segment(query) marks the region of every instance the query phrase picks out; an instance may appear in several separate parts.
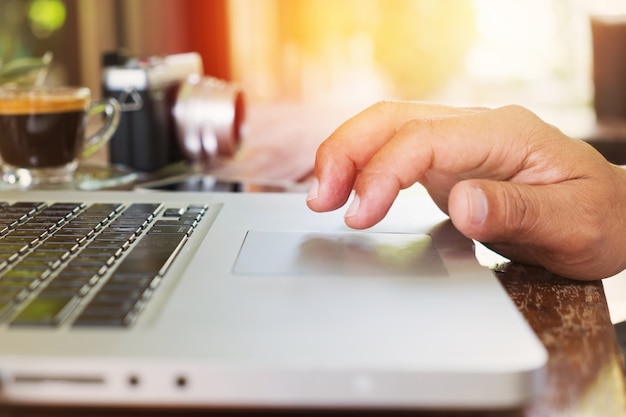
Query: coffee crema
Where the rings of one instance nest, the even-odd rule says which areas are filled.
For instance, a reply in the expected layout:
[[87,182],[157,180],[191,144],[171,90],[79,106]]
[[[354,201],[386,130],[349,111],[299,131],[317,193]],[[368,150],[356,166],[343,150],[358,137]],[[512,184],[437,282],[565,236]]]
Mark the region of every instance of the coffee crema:
[[87,98],[70,96],[57,96],[53,95],[49,96],[31,95],[33,96],[24,95],[13,97],[4,97],[0,96],[0,114],[5,115],[60,112],[73,111],[83,111],[87,108],[89,101]]
[[42,168],[63,166],[74,161],[80,153],[83,147],[85,132],[85,110],[89,101],[82,97],[67,97],[66,96],[24,96],[8,98],[0,98],[0,155],[6,164],[19,168]]

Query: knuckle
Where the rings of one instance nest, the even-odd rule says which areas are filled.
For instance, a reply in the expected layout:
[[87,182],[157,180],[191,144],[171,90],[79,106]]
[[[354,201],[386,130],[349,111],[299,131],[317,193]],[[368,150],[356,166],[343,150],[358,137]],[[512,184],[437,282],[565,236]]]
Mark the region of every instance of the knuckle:
[[521,105],[517,104],[509,104],[497,109],[500,111],[508,113],[522,117],[535,117],[534,113],[527,108]]
[[503,120],[515,121],[519,127],[526,127],[534,129],[540,127],[549,126],[538,117],[534,112],[523,106],[516,104],[512,104],[499,108],[497,111],[504,113]]
[[436,129],[435,123],[433,119],[428,117],[424,117],[420,118],[414,118],[407,121],[402,125],[401,129],[404,131],[409,132],[413,135],[418,135],[422,139],[435,137],[434,136]]
[[368,107],[367,111],[373,112],[375,114],[385,115],[393,112],[395,108],[396,103],[390,100],[381,100]]
[[553,143],[555,138],[559,138],[563,136],[559,129],[552,125],[547,123],[531,110],[523,106],[515,104],[511,104],[498,109],[498,111],[503,112],[502,120],[509,120],[512,125],[516,126],[517,138],[520,142],[532,144],[533,147],[538,146],[545,146],[546,144]]
[[384,100],[384,99],[376,102],[373,106],[375,108],[382,109],[386,109],[396,105],[396,102],[395,102],[391,100]]
[[331,146],[329,142],[322,142],[318,147],[316,151],[315,158],[318,163],[326,160],[330,156],[334,153],[331,150]]

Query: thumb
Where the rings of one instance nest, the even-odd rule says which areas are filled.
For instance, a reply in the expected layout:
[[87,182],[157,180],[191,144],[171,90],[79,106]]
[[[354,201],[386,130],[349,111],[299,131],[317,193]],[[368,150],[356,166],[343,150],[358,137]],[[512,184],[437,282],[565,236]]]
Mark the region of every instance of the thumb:
[[457,183],[450,192],[448,203],[448,209],[451,220],[457,229],[467,237],[483,242],[493,243],[522,244],[529,242],[535,242],[539,233],[544,234],[553,227],[554,219],[546,211],[551,197],[547,196],[549,200],[541,197],[543,187],[505,181],[479,180],[470,180]]

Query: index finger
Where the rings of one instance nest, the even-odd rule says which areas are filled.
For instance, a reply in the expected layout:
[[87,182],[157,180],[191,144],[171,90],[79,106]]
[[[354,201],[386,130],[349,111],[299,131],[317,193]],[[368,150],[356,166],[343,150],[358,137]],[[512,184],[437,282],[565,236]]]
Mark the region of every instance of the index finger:
[[340,126],[330,137],[323,142],[317,150],[314,169],[315,180],[306,202],[312,210],[319,211],[333,210],[345,204],[355,184],[358,175],[371,159],[397,132],[408,121],[414,119],[429,119],[454,116],[484,110],[475,108],[459,108],[415,102],[379,102],[353,117]]

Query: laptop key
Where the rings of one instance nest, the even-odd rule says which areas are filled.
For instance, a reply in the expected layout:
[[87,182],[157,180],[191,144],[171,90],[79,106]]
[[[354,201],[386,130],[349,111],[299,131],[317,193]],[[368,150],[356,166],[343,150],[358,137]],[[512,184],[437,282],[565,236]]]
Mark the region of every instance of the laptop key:
[[0,296],[0,317],[4,316],[4,314],[5,314],[15,306],[14,298],[12,298],[4,297]]
[[128,256],[122,262],[113,274],[148,274],[163,275],[170,263],[186,241],[187,237],[187,233],[152,234],[148,233],[132,247]]
[[0,286],[0,299],[10,299],[14,300],[19,298],[18,296],[22,294],[24,290],[23,286]]
[[151,294],[151,290],[109,288],[105,285],[102,289],[91,301],[74,323],[75,326],[127,326],[131,324],[145,301]]
[[74,306],[78,303],[79,299],[71,293],[53,294],[46,295],[45,291],[32,301],[12,320],[10,324],[18,326],[28,325],[45,326],[58,325]]
[[135,318],[138,312],[133,308],[129,309],[127,312],[122,309],[106,309],[92,308],[88,307],[78,319],[74,323],[75,326],[101,326],[122,327],[129,326]]

